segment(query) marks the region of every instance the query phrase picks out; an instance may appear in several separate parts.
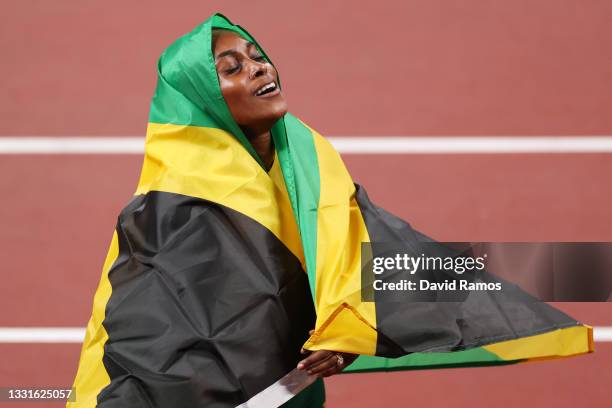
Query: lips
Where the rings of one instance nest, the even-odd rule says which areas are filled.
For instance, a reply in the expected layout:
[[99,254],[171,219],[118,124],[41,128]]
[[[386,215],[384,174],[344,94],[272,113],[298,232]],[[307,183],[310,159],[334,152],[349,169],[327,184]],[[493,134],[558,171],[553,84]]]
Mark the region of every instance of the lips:
[[275,81],[270,81],[263,84],[259,87],[256,90],[254,94],[255,96],[262,97],[272,96],[278,94],[279,90],[278,86]]

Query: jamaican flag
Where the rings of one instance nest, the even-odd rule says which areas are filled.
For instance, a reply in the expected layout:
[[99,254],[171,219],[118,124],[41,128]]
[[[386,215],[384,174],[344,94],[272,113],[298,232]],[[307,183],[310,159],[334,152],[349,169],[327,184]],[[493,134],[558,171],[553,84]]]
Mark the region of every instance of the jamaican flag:
[[160,56],[157,66],[157,84],[150,108],[142,170],[135,194],[119,214],[95,297],[75,381],[76,401],[70,407],[274,407],[284,403],[307,407],[322,406],[322,383],[295,369],[302,347],[311,350],[325,349],[362,355],[346,371],[363,371],[503,364],[575,355],[592,351],[592,330],[543,302],[529,302],[519,289],[505,293],[504,298],[482,297],[456,303],[361,301],[361,255],[363,242],[397,241],[409,247],[432,240],[371,202],[362,188],[353,182],[340,156],[328,141],[289,112],[271,128],[276,154],[269,173],[232,117],[220,91],[211,48],[211,28],[231,29],[255,44],[269,62],[269,57],[250,34],[217,13],[171,44]]

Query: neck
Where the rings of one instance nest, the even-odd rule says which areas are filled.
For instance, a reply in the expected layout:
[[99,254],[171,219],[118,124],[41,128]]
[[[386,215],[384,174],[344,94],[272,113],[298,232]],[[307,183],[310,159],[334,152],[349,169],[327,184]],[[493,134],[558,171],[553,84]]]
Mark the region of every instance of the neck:
[[244,132],[252,145],[254,149],[261,159],[267,172],[272,166],[274,159],[274,146],[271,135],[271,132],[269,131],[257,132],[258,133]]

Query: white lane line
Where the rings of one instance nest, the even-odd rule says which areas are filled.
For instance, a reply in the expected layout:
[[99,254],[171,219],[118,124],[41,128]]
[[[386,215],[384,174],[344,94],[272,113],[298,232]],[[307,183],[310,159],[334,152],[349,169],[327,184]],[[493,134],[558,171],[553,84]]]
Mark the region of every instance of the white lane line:
[[612,327],[594,327],[594,334],[593,332],[594,341],[599,342],[612,342]]
[[612,152],[612,137],[607,136],[603,137],[548,137],[542,136],[516,137],[500,136],[498,137],[365,137],[345,137],[329,138],[339,152],[347,154],[397,154],[464,153],[468,154],[479,153],[489,154],[494,153],[578,153],[601,152]]
[[[354,137],[327,137],[341,154],[466,154],[482,153],[486,154],[509,153],[612,153],[612,136],[521,136],[515,137],[505,136],[461,137],[440,136],[424,137],[420,136],[410,137],[378,137],[374,136]],[[0,137],[0,154],[142,154],[144,150],[144,137]]]
[[[0,327],[0,343],[81,343],[85,335],[85,329],[76,327],[65,328],[51,327]],[[594,340],[597,342],[612,342],[612,326],[600,326],[594,328]]]
[[77,327],[64,327],[60,328],[56,327],[0,327],[0,343],[82,343],[85,336],[85,329]]
[[142,154],[144,151],[144,138],[140,137],[0,137],[0,154],[81,154],[85,153],[92,154]]

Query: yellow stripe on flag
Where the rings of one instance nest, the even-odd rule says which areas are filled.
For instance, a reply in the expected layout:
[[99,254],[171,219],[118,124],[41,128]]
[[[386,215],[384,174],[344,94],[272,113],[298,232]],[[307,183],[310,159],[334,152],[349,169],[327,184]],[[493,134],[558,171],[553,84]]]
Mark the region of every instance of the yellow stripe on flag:
[[82,347],[78,370],[73,387],[76,393],[75,401],[67,403],[67,408],[80,408],[95,407],[97,403],[97,396],[102,389],[110,383],[110,378],[103,364],[104,346],[108,339],[108,335],[102,323],[105,317],[105,309],[111,294],[112,288],[108,276],[109,270],[117,258],[119,250],[117,233],[115,229],[103,267],[102,276],[94,296],[93,309],[91,317],[87,325],[85,339]]
[[338,154],[328,141],[312,129],[317,153],[320,177],[320,199],[318,209],[316,292],[317,314],[317,330],[303,346],[311,350],[324,349],[374,355],[376,351],[377,340],[375,304],[371,302],[361,302],[361,242],[369,242],[369,236],[360,210],[354,196],[355,188],[348,172]]
[[144,194],[150,191],[161,191],[195,197],[211,201],[233,209],[253,219],[265,227],[284,243],[299,260],[305,271],[305,264],[300,236],[287,193],[275,183],[269,174],[265,172],[235,137],[221,129],[193,126],[149,123],[147,128],[146,151],[139,184],[135,195]]
[[512,340],[506,341],[482,347],[486,350],[495,354],[504,360],[510,360],[525,359],[531,361],[583,354],[594,351],[593,334],[592,327],[584,325],[555,330],[543,334]]

